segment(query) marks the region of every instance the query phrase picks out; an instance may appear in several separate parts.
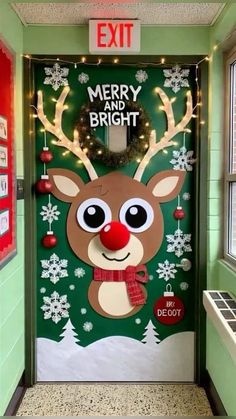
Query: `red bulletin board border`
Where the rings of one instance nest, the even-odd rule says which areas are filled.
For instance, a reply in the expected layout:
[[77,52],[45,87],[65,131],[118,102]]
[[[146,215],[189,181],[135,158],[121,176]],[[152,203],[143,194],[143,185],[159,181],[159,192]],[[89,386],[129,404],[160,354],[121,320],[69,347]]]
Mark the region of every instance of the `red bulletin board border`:
[[0,39],[0,126],[0,270],[16,253],[16,200],[15,177],[15,160],[14,137],[14,78],[15,62],[14,55],[9,49],[3,40]]

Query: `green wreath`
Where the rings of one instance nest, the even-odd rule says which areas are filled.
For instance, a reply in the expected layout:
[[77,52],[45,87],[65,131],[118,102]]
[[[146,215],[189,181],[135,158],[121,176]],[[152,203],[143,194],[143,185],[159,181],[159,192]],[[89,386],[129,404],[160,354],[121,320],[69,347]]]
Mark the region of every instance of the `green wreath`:
[[139,115],[137,119],[137,125],[128,128],[127,148],[121,152],[112,152],[100,139],[96,137],[96,133],[89,125],[89,112],[99,112],[104,110],[104,102],[96,101],[81,108],[80,117],[75,127],[79,133],[81,147],[87,149],[87,155],[90,160],[97,160],[106,165],[112,167],[121,167],[136,159],[142,158],[147,150],[149,143],[149,139],[151,131],[151,126],[150,121],[145,111],[138,103],[129,101],[125,103],[124,113],[129,112],[139,112]]

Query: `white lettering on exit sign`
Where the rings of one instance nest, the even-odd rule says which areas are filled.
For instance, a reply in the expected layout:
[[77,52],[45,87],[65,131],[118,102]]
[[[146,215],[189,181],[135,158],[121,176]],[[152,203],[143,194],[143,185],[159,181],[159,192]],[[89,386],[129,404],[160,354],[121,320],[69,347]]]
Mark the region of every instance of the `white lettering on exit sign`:
[[100,20],[89,20],[89,50],[91,54],[95,54],[99,53],[106,54],[111,54],[115,53],[124,54],[129,54],[136,53],[140,52],[140,21],[136,20],[107,20],[104,19]]

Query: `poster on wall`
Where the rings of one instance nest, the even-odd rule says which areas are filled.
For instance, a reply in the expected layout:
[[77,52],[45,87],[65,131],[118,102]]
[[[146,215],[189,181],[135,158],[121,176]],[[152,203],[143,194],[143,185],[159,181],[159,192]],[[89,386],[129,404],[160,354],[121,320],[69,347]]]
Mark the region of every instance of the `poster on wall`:
[[15,208],[16,202],[15,193],[14,142],[14,68],[14,57],[6,45],[0,39],[0,65],[1,69],[0,76],[0,269],[16,254]]
[[[85,66],[77,68],[57,62],[49,65],[42,63],[36,64],[35,81],[37,95],[36,150],[37,253],[37,381],[181,381],[190,382],[194,380],[194,274],[181,269],[183,257],[193,262],[193,223],[194,201],[193,197],[194,145],[194,122],[192,118],[195,92],[195,73],[186,68],[168,69],[150,67],[144,70],[133,66]],[[178,70],[181,74],[178,83],[171,84],[169,77]]]

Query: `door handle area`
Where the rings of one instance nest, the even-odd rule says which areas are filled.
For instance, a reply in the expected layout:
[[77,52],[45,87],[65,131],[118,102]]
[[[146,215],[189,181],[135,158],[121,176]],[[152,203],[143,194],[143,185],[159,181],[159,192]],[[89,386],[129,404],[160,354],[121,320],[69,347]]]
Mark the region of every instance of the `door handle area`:
[[191,269],[192,265],[191,261],[189,259],[185,258],[183,258],[180,262],[180,264],[176,264],[176,267],[179,267],[183,269],[183,271],[189,271]]

